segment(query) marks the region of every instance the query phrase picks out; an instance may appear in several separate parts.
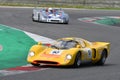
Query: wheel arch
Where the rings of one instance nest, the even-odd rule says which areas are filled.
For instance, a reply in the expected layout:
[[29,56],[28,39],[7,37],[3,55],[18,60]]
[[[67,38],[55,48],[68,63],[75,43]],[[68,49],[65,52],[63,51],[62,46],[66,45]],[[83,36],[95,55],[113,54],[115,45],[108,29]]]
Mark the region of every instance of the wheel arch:
[[106,57],[108,57],[108,50],[105,48],[102,50],[106,52],[105,53]]
[[[82,51],[78,50],[80,51],[77,51],[75,56],[78,54],[80,54],[80,59],[82,56]],[[74,61],[75,63],[75,60]]]
[[[93,58],[96,58],[97,55],[97,51],[94,47],[93,50],[94,54]],[[108,50],[105,48],[103,48],[102,51],[105,51],[106,57],[108,57]]]
[[81,51],[77,51],[75,55],[74,64],[73,62],[73,67],[76,68],[80,67],[81,62],[79,65],[79,60],[78,62],[79,58],[78,56],[80,56],[81,59]]

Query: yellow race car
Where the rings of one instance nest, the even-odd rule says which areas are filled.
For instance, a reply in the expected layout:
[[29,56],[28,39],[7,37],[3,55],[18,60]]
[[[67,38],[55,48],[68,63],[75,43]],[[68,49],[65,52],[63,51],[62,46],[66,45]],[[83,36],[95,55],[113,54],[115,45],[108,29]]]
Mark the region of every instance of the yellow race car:
[[62,38],[55,41],[56,42],[52,44],[45,46],[47,45],[40,43],[42,42],[38,42],[38,44],[32,46],[30,49],[27,59],[28,62],[35,66],[39,66],[40,64],[56,66],[65,66],[72,65],[74,67],[78,67],[82,64],[89,62],[93,63],[94,64],[103,65],[105,62],[107,57],[108,57],[110,50],[110,43],[106,42],[90,42],[84,39],[80,38],[73,37],[70,37],[66,38]]

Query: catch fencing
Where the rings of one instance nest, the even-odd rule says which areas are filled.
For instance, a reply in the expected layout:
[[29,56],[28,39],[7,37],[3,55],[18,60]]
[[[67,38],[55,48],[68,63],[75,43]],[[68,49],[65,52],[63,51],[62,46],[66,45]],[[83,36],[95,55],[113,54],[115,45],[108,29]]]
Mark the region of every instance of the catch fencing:
[[111,7],[115,8],[113,7],[117,8],[115,7],[120,8],[120,0],[0,0],[0,4],[10,3],[15,4],[13,3],[22,4],[46,4],[61,5],[67,5],[78,6],[76,5],[81,6],[79,5],[84,6],[99,7],[110,7],[111,9]]

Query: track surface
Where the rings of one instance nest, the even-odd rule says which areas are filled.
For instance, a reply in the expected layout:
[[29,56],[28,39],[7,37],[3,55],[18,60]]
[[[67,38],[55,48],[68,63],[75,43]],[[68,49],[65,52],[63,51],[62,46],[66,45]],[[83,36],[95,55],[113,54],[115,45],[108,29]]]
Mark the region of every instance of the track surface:
[[120,36],[119,38],[120,33],[120,29],[119,27],[103,25],[99,25],[90,23],[84,23],[77,20],[79,18],[87,17],[106,16],[120,16],[120,11],[115,11],[97,10],[64,10],[69,13],[70,17],[70,22],[68,25],[60,24],[48,24],[42,23],[32,22],[31,17],[32,9],[26,9],[18,8],[20,9],[14,8],[0,8],[0,24],[4,24],[10,26],[27,31],[47,37],[54,39],[60,38],[63,37],[67,37],[71,36],[76,37],[81,37],[90,41],[109,41],[111,44],[111,53],[104,66],[99,66],[85,65],[77,69],[69,68],[65,68],[51,67],[48,69],[40,71],[36,71],[22,74],[11,75],[7,76],[2,76],[1,75],[0,80],[120,80],[120,56],[120,50],[119,52],[120,46]]

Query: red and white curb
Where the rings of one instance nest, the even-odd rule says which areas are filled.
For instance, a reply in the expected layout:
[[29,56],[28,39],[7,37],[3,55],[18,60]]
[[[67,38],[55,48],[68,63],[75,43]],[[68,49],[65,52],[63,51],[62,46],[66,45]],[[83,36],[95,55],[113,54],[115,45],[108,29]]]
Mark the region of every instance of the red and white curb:
[[120,19],[120,16],[106,16],[104,17],[90,17],[78,18],[79,21],[90,23],[95,23],[98,24],[94,21],[98,20],[102,20],[108,18]]
[[11,68],[4,70],[0,70],[0,76],[3,76],[12,75],[24,73],[36,71],[42,70],[46,70],[47,68],[36,67],[29,64],[28,65],[16,67],[15,68]]
[[45,37],[35,34],[28,32],[24,31],[25,35],[26,34],[37,42],[39,42],[39,41],[43,43],[47,43],[52,44],[55,40]]

